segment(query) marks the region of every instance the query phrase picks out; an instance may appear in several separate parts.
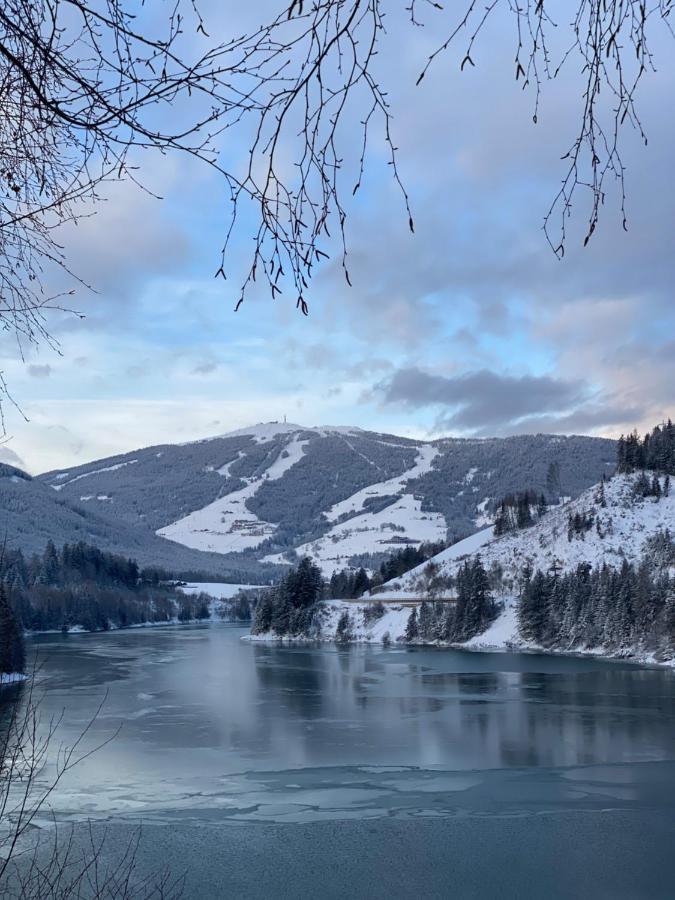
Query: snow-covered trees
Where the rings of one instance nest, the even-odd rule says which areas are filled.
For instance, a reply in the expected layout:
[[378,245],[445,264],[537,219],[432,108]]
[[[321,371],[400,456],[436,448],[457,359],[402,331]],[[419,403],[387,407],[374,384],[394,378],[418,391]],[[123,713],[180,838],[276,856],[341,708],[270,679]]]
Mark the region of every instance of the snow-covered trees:
[[454,620],[451,624],[449,639],[455,641],[465,641],[484,631],[497,614],[497,609],[490,591],[488,576],[479,555],[471,561],[467,561],[458,572],[457,579],[457,599],[455,610]]
[[349,643],[352,639],[352,624],[351,617],[348,611],[344,610],[340,616],[337,624],[335,637],[336,643]]
[[306,556],[300,562],[298,566],[287,574],[278,585],[266,592],[257,604],[251,631],[255,634],[266,633],[271,630],[279,636],[308,634],[312,626],[314,607],[323,597],[324,585],[320,569]]
[[505,496],[496,506],[495,523],[495,535],[499,536],[509,532],[529,527],[545,515],[548,508],[548,504],[545,495],[532,490],[528,490]]
[[438,640],[452,643],[465,641],[483,632],[496,617],[498,608],[492,597],[488,575],[479,556],[463,564],[458,573],[456,581],[456,600],[431,602],[424,599],[418,608],[414,607],[411,611],[406,627],[405,638],[407,642],[421,641],[425,642]]
[[518,610],[520,632],[523,638],[545,647],[562,649],[599,647],[615,651],[640,649],[671,654],[675,649],[675,582],[669,576],[669,562],[675,558],[675,546],[669,534],[663,532],[640,563],[635,565],[625,561],[619,570],[604,565],[593,568],[587,563],[580,564],[574,571],[562,575],[556,571],[546,573],[539,571],[525,578]]
[[409,615],[405,632],[405,638],[407,642],[412,642],[416,640],[419,635],[417,611],[417,607],[413,607]]
[[670,419],[667,423],[657,426],[641,440],[636,430],[630,435],[620,437],[617,448],[617,468],[619,472],[624,473],[640,470],[652,470],[661,474],[675,475],[675,427]]

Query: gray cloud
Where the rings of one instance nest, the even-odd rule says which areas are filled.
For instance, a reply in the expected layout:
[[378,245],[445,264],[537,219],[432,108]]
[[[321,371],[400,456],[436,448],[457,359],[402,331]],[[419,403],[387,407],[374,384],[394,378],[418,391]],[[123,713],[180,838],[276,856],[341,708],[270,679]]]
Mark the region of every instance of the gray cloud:
[[202,375],[206,375],[211,374],[218,369],[219,365],[218,363],[211,361],[212,362],[207,362],[196,365],[192,370],[192,374]]
[[543,414],[568,412],[580,406],[587,397],[587,390],[582,381],[566,381],[548,376],[528,376],[516,377],[497,374],[486,369],[450,377],[428,373],[416,368],[400,369],[390,378],[380,383],[376,389],[385,403],[402,405],[414,408],[434,406],[450,407],[452,411],[441,415],[444,426],[471,429],[502,428],[527,418]]
[[[644,408],[639,406],[614,405],[609,401],[607,404],[590,404],[567,414],[531,416],[526,419],[526,430],[531,433],[586,434],[590,431],[604,430],[615,431],[630,431],[637,421],[641,421],[645,414]],[[517,423],[500,429],[500,434],[504,436],[522,434],[525,429],[522,424]],[[487,436],[493,432],[488,429],[475,432],[480,436]],[[652,421],[657,421],[658,417],[654,417]]]
[[51,365],[47,364],[30,364],[28,367],[28,372],[31,377],[38,378],[46,378],[50,376],[53,370]]
[[20,456],[8,447],[0,445],[0,462],[4,462],[22,469],[26,469],[26,465]]

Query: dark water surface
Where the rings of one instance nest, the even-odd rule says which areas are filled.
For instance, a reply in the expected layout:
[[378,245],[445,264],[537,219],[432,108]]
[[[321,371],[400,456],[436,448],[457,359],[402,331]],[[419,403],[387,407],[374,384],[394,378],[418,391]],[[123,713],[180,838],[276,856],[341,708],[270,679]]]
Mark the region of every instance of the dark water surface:
[[108,819],[111,847],[142,817],[144,824],[141,865],[178,858],[188,871],[188,897],[559,897],[675,897],[675,677],[672,671],[585,659],[516,654],[486,654],[428,649],[320,646],[284,648],[241,642],[242,628],[218,625],[135,630],[100,635],[44,636],[31,642],[42,663],[44,717],[65,712],[59,735],[66,743],[74,741],[106,694],[105,703],[87,738],[87,747],[106,739],[121,725],[120,734],[65,778],[52,800],[60,820]]

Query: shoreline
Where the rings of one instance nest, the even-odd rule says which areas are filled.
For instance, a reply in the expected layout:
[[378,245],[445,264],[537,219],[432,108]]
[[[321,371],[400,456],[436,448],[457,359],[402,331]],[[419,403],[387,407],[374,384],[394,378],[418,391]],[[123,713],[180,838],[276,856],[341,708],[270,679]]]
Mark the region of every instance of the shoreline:
[[24,631],[24,639],[45,635],[62,635],[66,636],[83,635],[100,635],[123,631],[138,629],[183,626],[206,624],[231,625],[241,627],[249,626],[249,622],[234,622],[227,620],[210,617],[206,619],[192,619],[185,621],[175,619],[159,622],[150,621],[121,626],[112,626],[107,629],[101,629],[87,630],[77,625],[66,631],[59,629],[52,629],[29,631]]
[[254,635],[248,634],[241,636],[240,640],[250,643],[304,646],[331,644],[338,646],[365,645],[389,649],[410,649],[418,647],[441,650],[451,650],[475,653],[494,653],[540,655],[587,659],[595,658],[607,662],[622,663],[651,668],[667,669],[675,671],[675,658],[661,661],[651,658],[648,653],[642,656],[617,653],[607,653],[593,649],[562,650],[512,642],[503,644],[457,643],[446,643],[438,641],[421,641],[407,642],[393,639],[389,644],[384,644],[381,640],[363,639],[355,639],[337,643],[333,637],[315,637],[264,635]]

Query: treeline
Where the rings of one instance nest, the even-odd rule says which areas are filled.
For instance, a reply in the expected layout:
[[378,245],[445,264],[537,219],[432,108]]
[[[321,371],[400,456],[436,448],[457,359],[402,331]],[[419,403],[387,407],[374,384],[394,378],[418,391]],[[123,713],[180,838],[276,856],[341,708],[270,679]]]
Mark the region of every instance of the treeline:
[[148,622],[155,623],[169,622],[176,618],[185,621],[209,617],[209,609],[204,596],[176,598],[176,591],[167,582],[171,576],[162,569],[152,568],[140,570],[136,561],[100,550],[83,542],[64,545],[59,551],[51,540],[41,555],[34,555],[26,559],[20,550],[5,550],[0,561],[0,584],[19,629],[32,631],[67,630],[78,627],[88,631],[107,630],[112,627],[124,627]]
[[661,474],[675,475],[675,427],[670,419],[667,423],[656,427],[641,439],[636,431],[629,435],[620,437],[617,446],[617,471],[621,473],[627,473],[639,470],[653,470]]
[[344,569],[342,571],[333,573],[329,581],[327,588],[328,596],[332,599],[350,599],[360,597],[371,588],[372,582],[365,569],[362,567],[355,571]]
[[278,585],[263,593],[256,606],[251,631],[253,635],[272,632],[280,636],[289,635],[293,636],[309,634],[312,629],[315,605],[324,597],[324,583],[321,570],[306,556],[300,562],[297,568],[287,573]]
[[544,516],[548,510],[548,504],[544,493],[538,493],[533,490],[528,490],[521,492],[508,494],[497,504],[495,516],[494,534],[498,536],[529,527]]
[[407,546],[397,551],[388,559],[383,561],[380,565],[377,576],[374,577],[371,583],[371,587],[381,584],[402,576],[407,572],[430,559],[448,546],[446,542],[441,541],[437,542],[425,542],[418,546]]
[[135,560],[103,551],[94,546],[84,543],[66,544],[58,551],[53,542],[49,540],[42,555],[35,554],[26,559],[21,550],[5,549],[0,564],[0,578],[10,588],[27,588],[38,585],[50,587],[66,587],[86,583],[93,583],[103,587],[115,587],[135,589],[143,585],[156,585],[170,577],[164,570],[156,568],[140,570]]
[[412,609],[406,625],[405,640],[410,643],[437,641],[451,643],[466,641],[482,633],[498,615],[499,607],[492,595],[489,577],[478,555],[473,560],[465,562],[458,572],[456,578],[456,598],[454,602],[441,601],[431,602],[424,600],[419,606]]
[[[493,599],[490,578],[479,557],[462,565],[454,581],[456,588],[456,601],[423,601],[418,612],[416,607],[410,612],[405,639],[410,642],[435,640],[449,642],[464,641],[484,631],[497,615],[498,605]],[[273,633],[280,636],[320,637],[320,620],[315,614],[318,603],[330,594],[331,583],[325,585],[320,570],[305,556],[297,568],[288,573],[280,583],[263,594],[256,607],[251,630],[252,634]],[[340,643],[351,639],[353,623],[349,611],[344,611],[337,624],[336,641]],[[375,600],[363,609],[364,625],[369,624],[383,615],[386,609],[381,601]]]
[[[523,637],[545,648],[566,650],[598,648],[611,651],[671,653],[675,650],[675,581],[669,577],[668,569],[655,568],[652,560],[646,558],[637,566],[625,561],[619,571],[606,566],[592,568],[589,564],[580,564],[575,571],[562,575],[556,572],[526,574],[518,610],[520,631]],[[671,542],[668,551],[675,561],[675,550]]]
[[653,497],[657,502],[662,498],[669,496],[670,490],[670,476],[666,475],[662,483],[660,478],[654,474],[650,480],[644,472],[640,472],[633,485],[633,492],[636,497],[643,498]]

